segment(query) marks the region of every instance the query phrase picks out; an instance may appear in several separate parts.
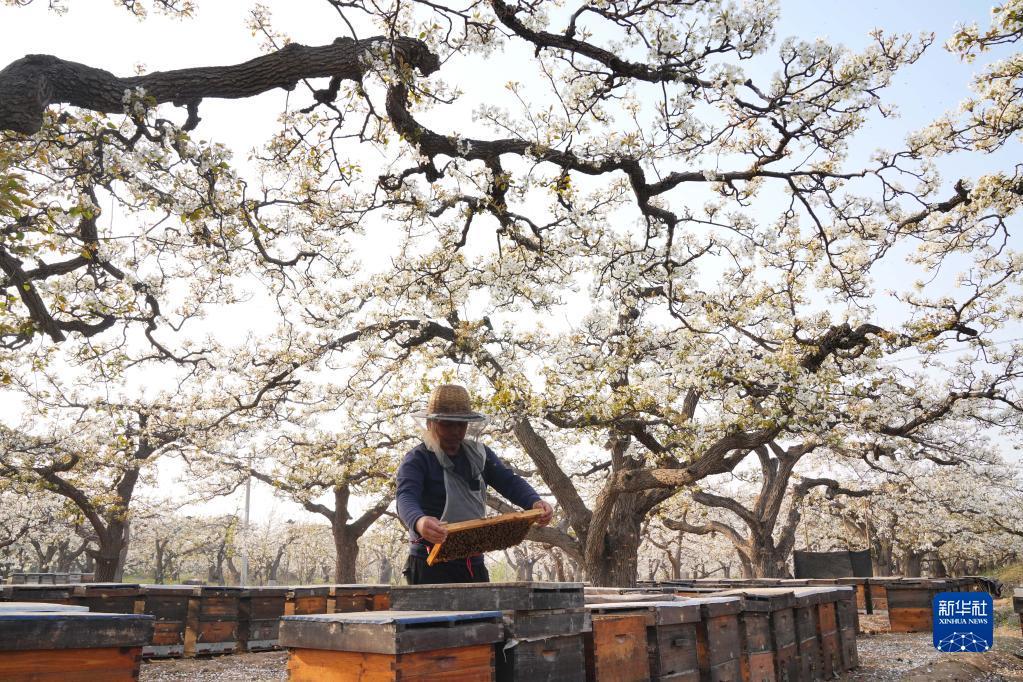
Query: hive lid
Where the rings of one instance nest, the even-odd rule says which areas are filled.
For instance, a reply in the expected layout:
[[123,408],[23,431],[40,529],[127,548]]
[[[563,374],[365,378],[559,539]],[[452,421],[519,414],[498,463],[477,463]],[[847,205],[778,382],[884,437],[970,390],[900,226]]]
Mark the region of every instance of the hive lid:
[[0,602],[0,613],[7,612],[88,612],[90,607],[75,605],[58,604],[43,602]]
[[331,595],[344,594],[365,594],[372,595],[388,593],[391,589],[392,585],[378,584],[334,584],[328,586]]
[[296,616],[284,616],[281,620],[279,639],[282,646],[293,648],[392,654],[488,644],[503,640],[504,632],[501,611],[377,611]]
[[517,610],[582,608],[585,601],[582,583],[508,582],[504,583],[460,583],[433,585],[399,586],[392,587],[390,591],[390,605],[393,610]]
[[683,599],[683,603],[695,603],[699,605],[702,614],[706,617],[714,617],[724,615],[738,614],[742,608],[742,602],[739,597],[729,596],[702,596]]
[[586,608],[593,615],[604,613],[608,614],[643,613],[648,614],[648,625],[654,626],[698,622],[700,618],[700,605],[688,600],[661,601],[621,602],[592,604],[587,604]]
[[145,584],[140,586],[140,590],[143,595],[166,596],[199,596],[202,590],[202,586],[192,585],[175,585],[153,584]]
[[288,591],[290,597],[301,596],[325,596],[329,595],[330,589],[330,585],[293,585],[287,587]]
[[0,651],[122,647],[137,647],[149,644],[154,628],[154,617],[149,615],[54,611],[47,612],[33,611],[0,611]]
[[720,596],[733,596],[740,597],[743,601],[743,611],[775,611],[791,607],[795,603],[794,588],[768,588],[742,588],[721,592]]

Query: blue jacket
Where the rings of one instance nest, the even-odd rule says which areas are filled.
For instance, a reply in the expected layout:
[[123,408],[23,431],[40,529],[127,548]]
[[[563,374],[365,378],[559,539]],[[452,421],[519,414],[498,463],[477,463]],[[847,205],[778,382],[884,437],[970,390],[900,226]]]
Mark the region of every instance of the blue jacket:
[[[410,553],[417,556],[427,557],[428,547],[415,530],[415,523],[423,516],[432,516],[439,519],[443,512],[446,500],[443,469],[435,456],[423,443],[406,454],[398,469],[396,499],[398,516],[409,531]],[[489,447],[484,446],[486,454],[486,462],[482,475],[484,482],[514,504],[529,510],[540,497],[529,483],[506,467]],[[455,472],[467,479],[471,476],[470,464],[467,457],[460,455],[452,458]]]

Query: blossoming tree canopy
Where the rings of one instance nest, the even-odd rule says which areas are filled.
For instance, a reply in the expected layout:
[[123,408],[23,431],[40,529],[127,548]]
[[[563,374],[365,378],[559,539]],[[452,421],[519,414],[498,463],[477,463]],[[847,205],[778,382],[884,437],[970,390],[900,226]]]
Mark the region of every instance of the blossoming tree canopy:
[[[532,3],[376,2],[317,2],[335,19],[330,40],[320,39],[323,22],[280,33],[270,5],[252,10],[248,25],[263,43],[244,61],[163,70],[159,55],[143,56],[154,68],[132,75],[46,54],[13,59],[0,73],[0,342],[6,350],[0,376],[23,376],[28,351],[72,346],[82,362],[102,362],[109,377],[154,363],[236,389],[220,404],[253,407],[267,395],[284,431],[357,432],[350,447],[331,449],[338,466],[381,470],[366,444],[405,438],[369,419],[340,419],[337,431],[321,429],[324,415],[357,407],[379,416],[421,397],[421,385],[396,386],[387,376],[465,374],[558,502],[568,524],[551,540],[604,583],[634,581],[642,521],[680,488],[732,470],[754,452],[822,449],[853,459],[947,462],[971,424],[1018,428],[1018,362],[1020,258],[1010,238],[1022,194],[1014,165],[968,174],[954,160],[1018,143],[1018,55],[985,64],[967,103],[877,150],[872,127],[895,110],[888,92],[898,75],[942,48],[930,33],[915,37],[877,31],[857,50],[817,38],[777,36],[779,5],[771,2]],[[248,160],[203,136],[219,100],[255,98],[280,94],[281,111],[270,139],[254,139]],[[948,45],[968,58],[1013,45],[1019,34],[1017,2],[1005,4],[990,29],[962,28]],[[208,322],[249,303],[272,321],[249,338],[210,338]],[[272,463],[260,472],[305,496],[345,478],[303,464],[304,481],[279,481]],[[131,13],[157,10],[202,21],[201,2],[122,2]],[[303,446],[277,455],[313,461],[324,448]]]

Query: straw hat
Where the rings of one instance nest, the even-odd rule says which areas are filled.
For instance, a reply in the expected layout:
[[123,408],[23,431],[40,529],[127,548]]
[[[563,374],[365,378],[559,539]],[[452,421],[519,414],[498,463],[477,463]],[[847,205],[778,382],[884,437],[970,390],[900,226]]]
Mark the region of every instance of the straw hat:
[[462,386],[454,384],[443,384],[435,387],[430,396],[426,409],[416,413],[413,416],[430,420],[458,421],[463,422],[477,422],[486,420],[486,416],[471,410],[469,392]]

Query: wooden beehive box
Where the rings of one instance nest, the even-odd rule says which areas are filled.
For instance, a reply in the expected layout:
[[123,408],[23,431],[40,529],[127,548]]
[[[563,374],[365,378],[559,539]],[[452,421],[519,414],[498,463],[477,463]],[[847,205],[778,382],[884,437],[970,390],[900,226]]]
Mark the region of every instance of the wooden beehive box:
[[823,659],[819,631],[819,606],[821,599],[821,589],[809,587],[793,588],[794,602],[794,612],[798,645],[799,679],[804,680],[823,679]]
[[143,657],[179,657],[185,654],[186,625],[190,612],[197,616],[202,588],[198,586],[178,585],[141,585],[142,613],[153,616],[155,620],[152,639],[142,650]]
[[311,585],[307,586],[288,586],[286,596],[285,615],[307,615],[324,614],[328,612],[328,605],[330,586],[324,585]]
[[459,583],[436,585],[392,586],[390,596],[391,608],[398,610],[476,610],[529,611],[549,609],[565,609],[582,608],[584,604],[584,589],[582,583],[508,582],[504,583]]
[[529,529],[544,513],[541,509],[502,514],[493,517],[446,524],[447,537],[444,542],[433,546],[427,558],[428,566],[439,562],[462,559],[478,554],[504,549],[518,545],[524,540]]
[[1014,611],[1019,615],[1021,627],[1021,631],[1023,631],[1023,588],[1018,588],[1014,590],[1013,603]]
[[862,577],[850,577],[848,578],[840,578],[836,581],[838,585],[849,586],[853,588],[855,592],[855,605],[857,609],[868,613],[872,613],[872,604],[870,604],[867,579]]
[[887,612],[888,608],[887,595],[887,585],[891,583],[897,583],[900,579],[896,577],[876,577],[867,579],[867,584],[869,587],[871,595],[872,611],[883,611]]
[[842,671],[842,659],[841,644],[838,626],[838,598],[842,591],[850,588],[833,588],[821,590],[818,603],[818,635],[820,643],[822,669],[825,677],[832,678]]
[[198,600],[189,602],[189,612],[186,620],[185,651],[186,656],[233,653],[237,648],[237,633],[240,599],[246,588],[217,586],[202,586]]
[[647,652],[646,615],[641,613],[607,614],[591,612],[593,630],[585,636],[586,674],[587,680],[595,682],[639,682],[651,679]]
[[856,639],[859,628],[859,624],[856,593],[850,590],[839,592],[836,604],[836,611],[838,622],[838,631],[841,650],[841,659],[842,669],[847,671],[858,667],[858,652]]
[[742,599],[742,611],[740,615],[742,642],[742,675],[744,680],[796,680],[799,674],[798,649],[794,611],[795,599],[792,589],[776,588],[748,588],[722,592],[722,596],[735,596]]
[[140,584],[111,583],[83,583],[74,585],[72,591],[72,599],[75,604],[87,606],[92,612],[119,613],[132,613],[141,612],[142,605]]
[[390,601],[389,597],[390,585],[372,584],[340,584],[329,586],[328,608],[327,613],[341,613],[383,610],[388,610]]
[[904,579],[886,584],[886,596],[890,629],[892,633],[928,632],[933,629],[932,614],[932,598],[945,589],[945,583],[940,581],[917,579]]
[[53,679],[63,682],[120,682],[138,679],[142,646],[149,641],[152,634],[153,620],[150,616],[131,614],[111,614],[65,611],[22,611],[2,610],[0,614],[0,680],[7,682],[24,682]]
[[738,619],[741,608],[741,600],[735,597],[709,596],[692,598],[689,602],[699,604],[701,619],[697,632],[697,652],[701,673],[701,679],[724,680],[741,680],[741,638]]
[[280,618],[285,615],[286,598],[288,591],[287,587],[268,586],[266,587],[248,587],[240,596],[239,602],[237,636],[239,650],[253,652],[277,649]]
[[502,615],[499,611],[450,612],[381,611],[369,612],[283,617],[279,642],[289,649],[289,679],[293,682],[314,682],[361,680],[443,680],[490,681],[494,679],[494,644],[503,639]]
[[496,679],[500,682],[522,682],[547,681],[584,682],[586,670],[583,635],[591,629],[590,613],[584,608],[546,609],[530,611],[503,611],[505,639],[495,645],[495,657]]
[[678,682],[698,682],[700,678],[700,665],[698,653],[699,630],[701,622],[701,612],[699,604],[684,600],[662,601],[656,602],[623,602],[588,604],[587,608],[596,623],[602,618],[614,615],[641,615],[645,618],[648,667],[650,679],[668,679]]
[[42,602],[65,604],[73,604],[73,594],[74,585],[35,584],[28,583],[16,585],[8,585],[3,587],[4,601]]

